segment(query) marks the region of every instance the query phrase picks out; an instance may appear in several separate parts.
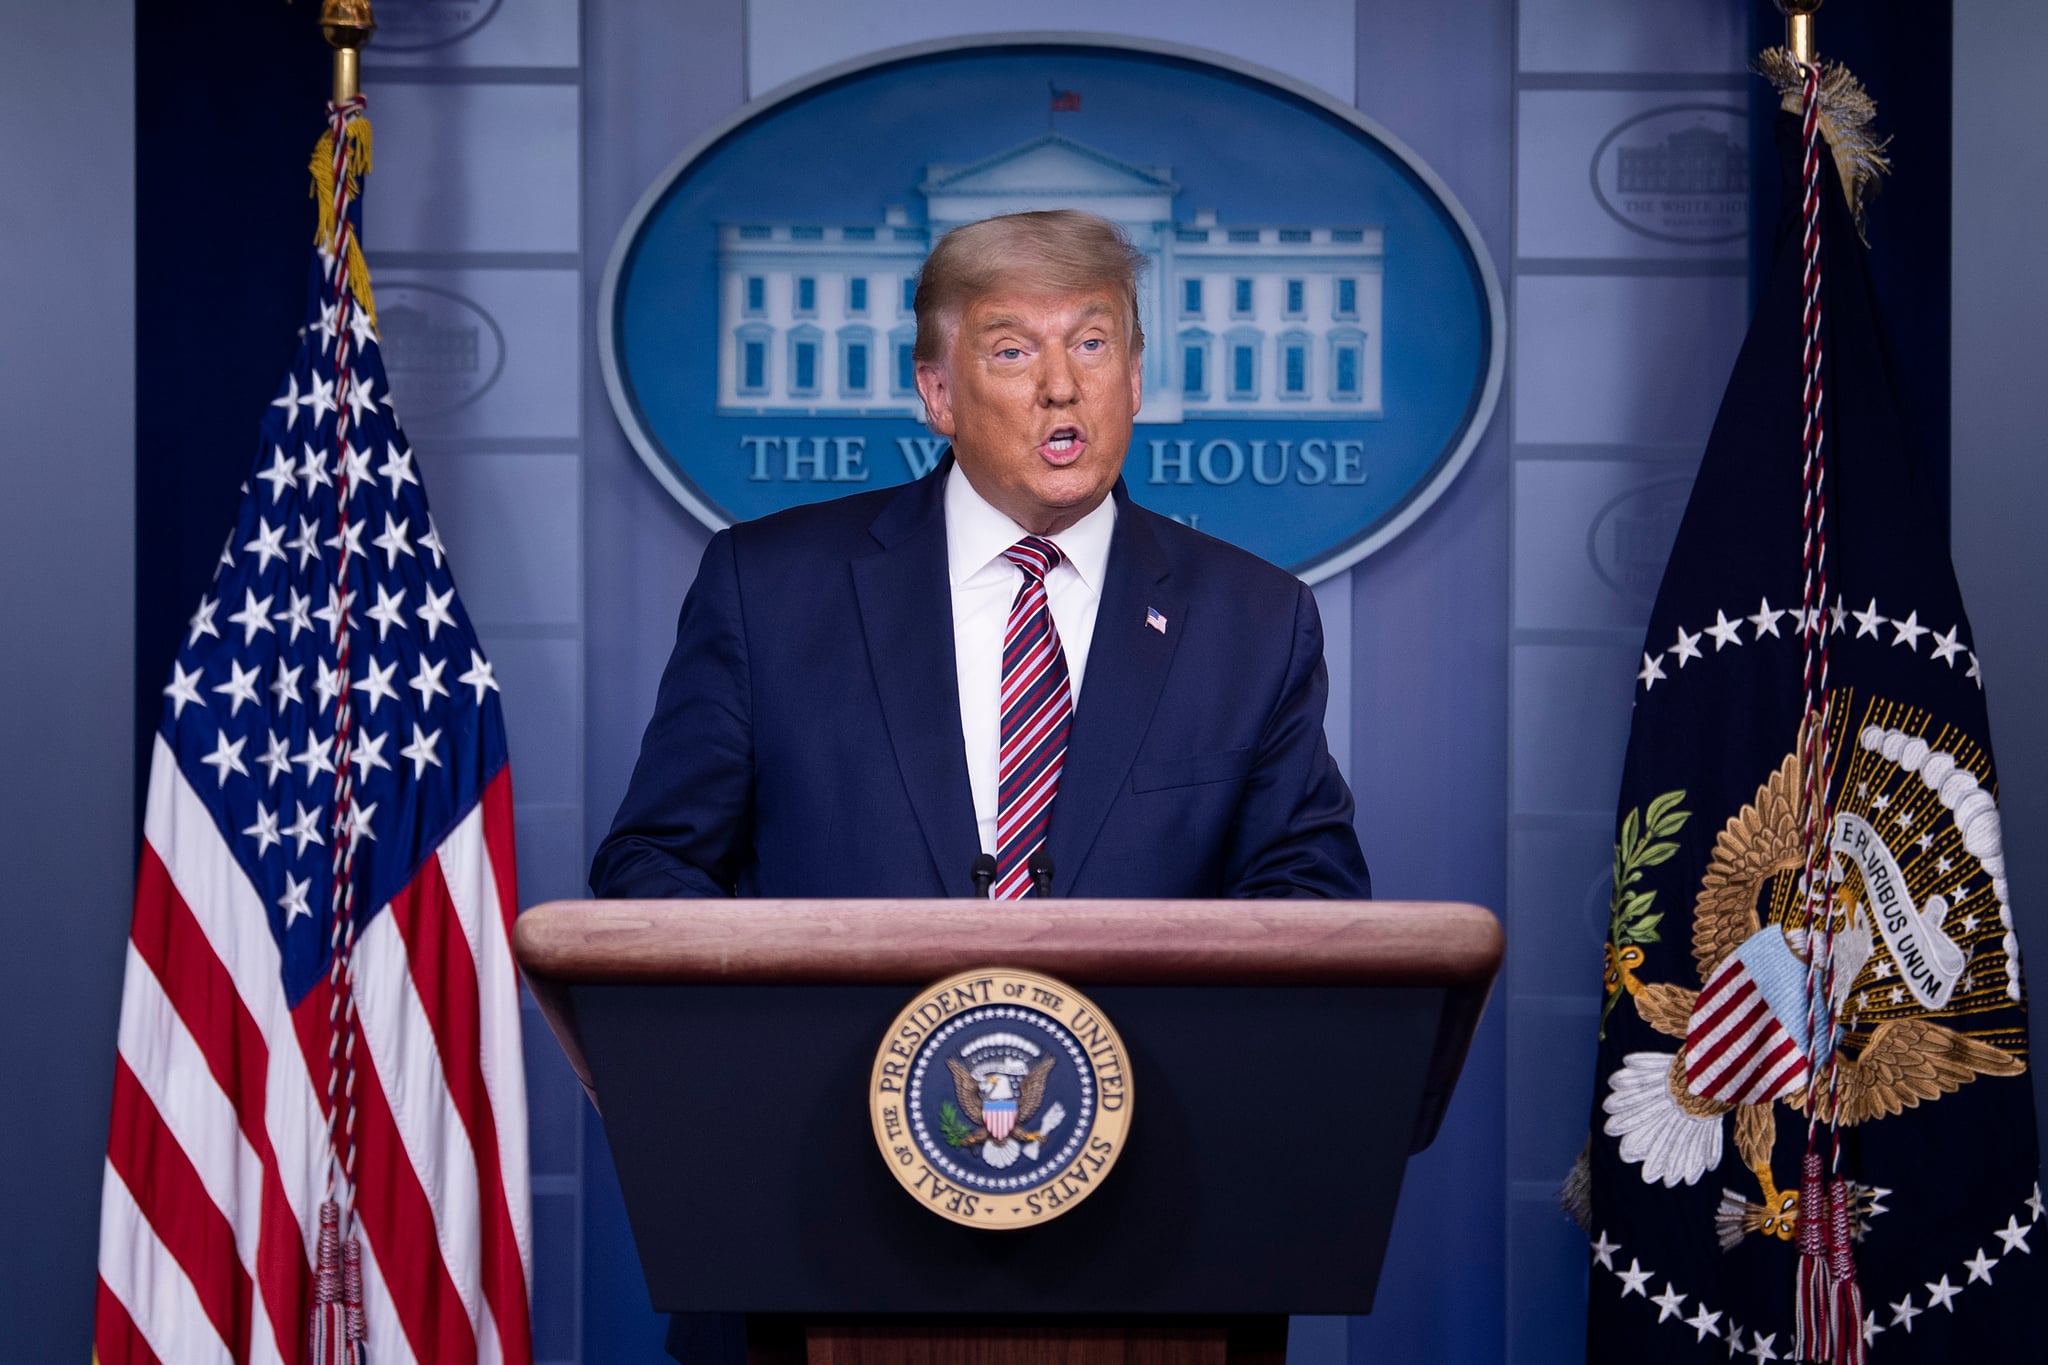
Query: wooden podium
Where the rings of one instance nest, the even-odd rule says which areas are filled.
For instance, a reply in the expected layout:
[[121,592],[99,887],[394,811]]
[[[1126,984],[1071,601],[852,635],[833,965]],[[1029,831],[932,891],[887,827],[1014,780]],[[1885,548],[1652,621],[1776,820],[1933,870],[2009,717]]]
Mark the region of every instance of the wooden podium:
[[[1463,904],[1290,901],[841,901],[554,902],[524,913],[514,943],[531,990],[604,1120],[654,1307],[668,1312],[753,1314],[752,1360],[847,1365],[887,1362],[1278,1362],[1286,1314],[1369,1312],[1406,1160],[1434,1138],[1502,956],[1501,927],[1489,911]],[[964,969],[996,966],[1043,972],[1085,991],[1123,1035],[1135,1091],[1129,1138],[1118,1164],[1086,1202],[1042,1226],[1003,1232],[960,1226],[921,1209],[886,1169],[871,1131],[866,1084],[885,1030],[916,989]]]

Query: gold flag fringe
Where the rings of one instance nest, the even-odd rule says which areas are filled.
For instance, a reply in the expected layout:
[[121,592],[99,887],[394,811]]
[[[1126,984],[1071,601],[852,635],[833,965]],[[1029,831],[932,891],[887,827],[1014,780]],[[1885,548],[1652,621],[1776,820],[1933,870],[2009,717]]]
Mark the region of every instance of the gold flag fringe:
[[[321,135],[309,162],[313,183],[310,193],[317,203],[319,216],[316,242],[324,246],[332,241],[334,234],[333,134],[331,129]],[[366,118],[355,118],[344,125],[349,143],[347,194],[353,200],[360,192],[361,176],[371,170],[373,141],[371,125]],[[356,236],[352,233],[348,242],[346,267],[347,277],[358,306],[366,313],[373,326],[378,320],[367,265]]]
[[[1890,139],[1877,137],[1872,127],[1877,105],[1855,76],[1838,63],[1820,63],[1818,124],[1820,133],[1829,145],[1859,236],[1864,232],[1867,205],[1882,188],[1882,178],[1892,167],[1886,152]],[[1769,49],[1758,57],[1754,68],[1780,92],[1782,109],[1796,115],[1803,113],[1803,70],[1786,48]]]

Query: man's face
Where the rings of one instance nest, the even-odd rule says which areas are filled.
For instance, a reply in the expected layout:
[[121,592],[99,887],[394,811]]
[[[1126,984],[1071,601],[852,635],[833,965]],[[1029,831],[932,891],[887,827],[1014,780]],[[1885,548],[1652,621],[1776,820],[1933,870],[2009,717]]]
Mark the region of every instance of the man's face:
[[970,302],[941,364],[919,366],[916,376],[932,430],[950,438],[958,465],[980,496],[1033,534],[1048,535],[1066,529],[1099,505],[1119,477],[1141,397],[1140,356],[1130,347],[1124,298],[1111,288],[1068,294],[999,290]]

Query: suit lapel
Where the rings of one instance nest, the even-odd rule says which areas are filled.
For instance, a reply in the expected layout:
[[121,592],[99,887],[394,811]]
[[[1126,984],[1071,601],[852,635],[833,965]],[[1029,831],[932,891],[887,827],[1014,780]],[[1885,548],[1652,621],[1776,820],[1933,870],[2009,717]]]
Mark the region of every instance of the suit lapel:
[[867,649],[894,755],[942,886],[952,897],[971,895],[971,863],[979,848],[960,721],[942,495],[950,456],[934,471],[893,499],[869,529],[883,548],[877,553],[851,562]]
[[[1048,844],[1054,865],[1053,895],[1067,897],[1129,772],[1152,717],[1186,619],[1187,603],[1168,581],[1168,561],[1149,523],[1152,515],[1130,503],[1121,480],[1115,489],[1119,510],[1085,676],[1052,813]],[[1148,627],[1148,611],[1159,611],[1167,624],[1164,632]]]

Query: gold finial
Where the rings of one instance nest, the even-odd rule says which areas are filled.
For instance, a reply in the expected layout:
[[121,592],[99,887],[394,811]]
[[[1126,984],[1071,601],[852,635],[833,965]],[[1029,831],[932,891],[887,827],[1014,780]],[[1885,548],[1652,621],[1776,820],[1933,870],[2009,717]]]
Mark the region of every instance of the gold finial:
[[1787,22],[1787,46],[1796,61],[1805,67],[1814,65],[1816,58],[1813,17],[1823,0],[1774,0]]
[[368,43],[376,26],[370,0],[323,0],[320,18],[321,31],[334,51],[332,99],[337,103],[353,98],[360,89],[360,49]]

